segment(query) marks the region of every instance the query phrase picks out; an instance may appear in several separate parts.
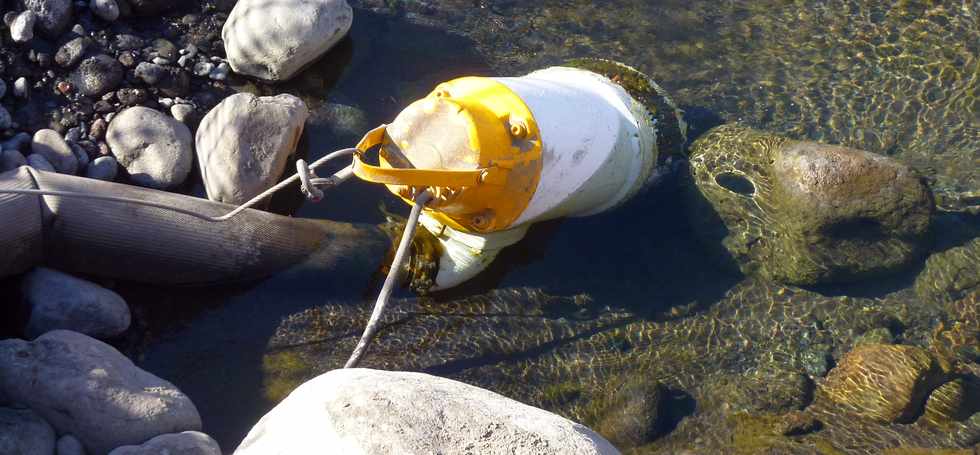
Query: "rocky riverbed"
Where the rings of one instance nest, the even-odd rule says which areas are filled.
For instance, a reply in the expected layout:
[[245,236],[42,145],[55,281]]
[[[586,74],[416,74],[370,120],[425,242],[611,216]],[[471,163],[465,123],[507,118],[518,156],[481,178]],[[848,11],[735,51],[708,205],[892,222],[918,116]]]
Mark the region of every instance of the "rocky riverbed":
[[[974,453],[980,443],[980,281],[977,156],[977,6],[906,3],[889,7],[845,0],[807,2],[797,8],[765,2],[616,2],[608,8],[586,1],[316,1],[2,0],[0,35],[0,173],[21,166],[240,203],[277,181],[296,159],[347,146],[441,80],[465,74],[514,75],[573,57],[611,57],[631,62],[654,76],[684,105],[693,130],[689,161],[673,166],[674,178],[626,209],[598,219],[540,226],[475,284],[451,293],[398,299],[365,365],[376,370],[339,371],[370,311],[370,298],[331,285],[270,281],[225,289],[170,289],[74,275],[41,266],[0,282],[0,454],[298,453],[309,445],[343,450],[353,440],[368,452],[531,453]],[[380,223],[377,187],[354,187],[326,210],[277,199],[267,208],[283,213]],[[820,146],[797,138],[850,146]]]

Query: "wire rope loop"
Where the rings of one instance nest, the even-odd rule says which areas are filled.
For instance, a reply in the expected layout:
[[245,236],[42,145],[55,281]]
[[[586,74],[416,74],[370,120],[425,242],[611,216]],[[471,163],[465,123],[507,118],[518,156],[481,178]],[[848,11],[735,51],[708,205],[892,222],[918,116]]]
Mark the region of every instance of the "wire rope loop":
[[316,185],[311,182],[311,177],[316,177],[310,170],[305,160],[301,159],[296,161],[297,173],[301,182],[301,191],[308,199],[315,203],[321,201],[324,196],[323,191],[319,189]]

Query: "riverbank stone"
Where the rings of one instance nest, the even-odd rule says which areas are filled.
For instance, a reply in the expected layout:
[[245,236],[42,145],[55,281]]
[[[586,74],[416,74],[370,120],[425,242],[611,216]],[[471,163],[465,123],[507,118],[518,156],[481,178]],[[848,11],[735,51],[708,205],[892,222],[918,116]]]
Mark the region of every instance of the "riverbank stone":
[[118,161],[112,156],[101,156],[97,158],[86,168],[85,175],[88,178],[96,179],[106,181],[114,181],[117,175],[118,169]]
[[73,175],[77,172],[78,166],[78,162],[77,158],[68,144],[56,131],[49,129],[43,129],[36,132],[33,137],[31,145],[32,153],[37,154],[45,158],[54,168],[58,172]]
[[21,0],[21,3],[25,9],[33,12],[37,17],[37,21],[36,26],[41,33],[50,38],[55,38],[61,35],[69,26],[73,18],[73,4],[72,0]]
[[0,407],[0,454],[21,455],[54,455],[56,441],[54,430],[46,421],[33,411],[29,409],[6,408]]
[[99,97],[115,89],[123,80],[124,72],[121,64],[115,59],[107,55],[102,54],[84,59],[71,74],[71,80],[76,89],[82,94],[89,97]]
[[270,97],[257,97],[251,94],[239,93],[226,98],[214,108],[202,119],[196,134],[196,148],[198,152],[199,166],[209,199],[225,203],[240,204],[274,185],[282,174],[288,157],[293,154],[301,136],[309,113],[304,103],[297,97],[286,94]]
[[128,108],[115,116],[110,123],[106,135],[106,140],[117,161],[129,172],[131,180],[138,185],[160,189],[172,188],[184,182],[190,172],[193,160],[193,143],[191,133],[187,126],[160,112],[146,107],[137,106]]
[[195,431],[184,432],[157,436],[142,444],[123,446],[113,450],[107,455],[222,455],[219,445],[209,436],[203,433]]
[[608,441],[586,427],[540,409],[523,404],[489,391],[452,380],[420,373],[383,371],[366,369],[339,369],[328,372],[301,385],[256,424],[234,454],[239,455],[282,453],[300,454],[329,453],[387,454],[392,453],[459,453],[464,450],[476,453],[540,454],[619,454]]
[[722,125],[709,131],[692,144],[690,162],[692,182],[687,203],[692,223],[703,243],[727,264],[747,274],[757,273],[776,281],[799,285],[852,282],[900,270],[921,257],[928,247],[928,232],[934,208],[930,190],[910,168],[890,158],[850,148],[789,139],[737,125]]
[[116,21],[120,14],[120,10],[116,0],[90,0],[89,7],[93,14],[102,19],[108,22]]
[[346,0],[282,0],[270,3],[266,0],[238,0],[221,30],[229,65],[237,73],[272,81],[288,80],[331,48],[347,34],[352,23],[353,12]]
[[131,320],[130,310],[123,298],[116,293],[91,282],[48,268],[38,267],[25,275],[22,282],[22,293],[31,311],[26,331],[27,337],[34,338],[52,330],[61,329],[71,330],[99,338],[107,338],[119,335],[128,328]]
[[171,384],[135,366],[129,359],[107,344],[76,332],[57,330],[45,334],[33,341],[11,339],[0,341],[0,387],[8,399],[26,405],[42,416],[60,433],[70,433],[82,442],[89,453],[106,453],[122,445],[140,444],[157,435],[185,431],[200,431],[201,419],[191,400]]
[[11,38],[14,42],[21,43],[25,43],[31,41],[34,36],[34,29],[36,25],[37,17],[33,11],[27,10],[17,15],[12,22],[9,27]]

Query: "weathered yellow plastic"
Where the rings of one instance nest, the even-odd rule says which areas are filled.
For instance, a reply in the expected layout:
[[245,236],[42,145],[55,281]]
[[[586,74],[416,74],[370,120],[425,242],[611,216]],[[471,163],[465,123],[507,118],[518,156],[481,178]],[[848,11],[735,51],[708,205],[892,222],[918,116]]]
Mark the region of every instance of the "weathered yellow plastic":
[[[464,77],[441,84],[425,98],[410,105],[406,110],[417,109],[416,115],[427,115],[435,103],[452,106],[465,125],[468,142],[466,150],[453,150],[460,162],[475,163],[475,169],[418,169],[393,166],[391,157],[385,155],[383,146],[379,158],[379,167],[364,163],[361,155],[373,146],[390,144],[392,140],[383,125],[367,133],[357,146],[360,153],[355,155],[353,171],[359,178],[371,182],[385,184],[391,191],[411,204],[409,188],[430,188],[436,196],[425,209],[429,215],[446,225],[464,232],[492,232],[507,229],[522,213],[536,190],[542,169],[540,132],[531,112],[522,100],[506,86],[490,78]],[[403,144],[391,144],[408,151],[407,155],[432,149],[440,144],[421,144],[403,140]]]

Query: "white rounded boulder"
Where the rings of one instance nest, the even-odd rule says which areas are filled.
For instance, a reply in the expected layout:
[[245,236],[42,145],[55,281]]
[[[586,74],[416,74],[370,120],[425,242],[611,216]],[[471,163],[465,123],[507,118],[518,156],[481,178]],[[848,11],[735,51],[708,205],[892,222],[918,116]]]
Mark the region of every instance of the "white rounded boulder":
[[279,0],[272,2],[265,0],[239,0],[230,14],[222,29],[222,36],[228,61],[235,72],[271,81],[287,80],[330,49],[346,35],[352,23],[353,12],[346,0]]
[[184,182],[190,172],[193,162],[193,139],[189,128],[168,115],[146,107],[136,106],[127,109],[116,115],[110,123],[106,135],[106,139],[112,153],[120,164],[129,172],[132,181],[139,185],[159,189],[166,189],[174,187]]

